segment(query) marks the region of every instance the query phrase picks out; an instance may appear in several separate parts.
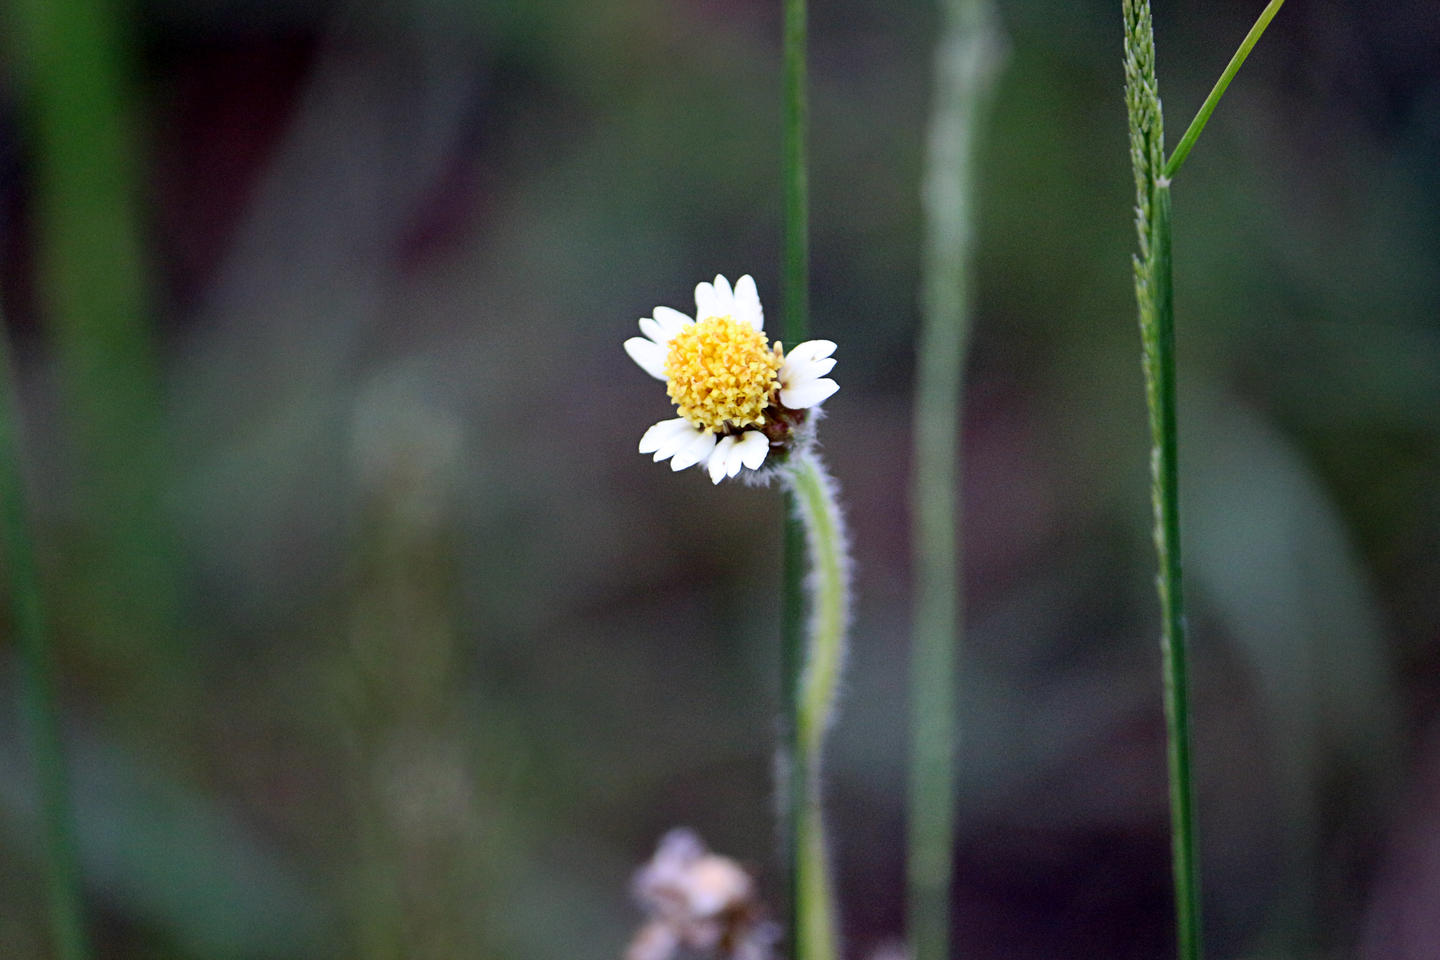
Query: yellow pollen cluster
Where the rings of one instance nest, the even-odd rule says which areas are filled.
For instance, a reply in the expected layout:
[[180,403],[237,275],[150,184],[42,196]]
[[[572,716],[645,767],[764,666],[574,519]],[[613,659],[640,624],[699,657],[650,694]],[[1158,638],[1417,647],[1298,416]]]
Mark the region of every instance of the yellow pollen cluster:
[[759,426],[764,423],[763,410],[768,404],[783,358],[769,348],[767,337],[751,325],[726,316],[705,318],[671,339],[665,363],[669,395],[676,404],[680,415],[694,423],[715,432],[722,430],[727,422],[736,427]]

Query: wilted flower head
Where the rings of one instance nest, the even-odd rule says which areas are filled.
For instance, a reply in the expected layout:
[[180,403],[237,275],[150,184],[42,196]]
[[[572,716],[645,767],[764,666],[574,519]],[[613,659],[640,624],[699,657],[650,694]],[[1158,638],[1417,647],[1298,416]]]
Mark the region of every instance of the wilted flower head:
[[634,896],[647,913],[647,920],[632,939],[624,960],[670,960],[679,949],[717,954],[730,960],[769,960],[778,932],[774,924],[765,920],[751,876],[735,860],[709,852],[698,835],[688,829],[675,829],[664,835],[652,859],[636,873],[633,884]]
[[807,413],[837,391],[839,385],[826,377],[836,362],[830,358],[837,345],[825,340],[805,341],[785,354],[779,341],[771,345],[763,330],[763,312],[753,278],[746,274],[732,288],[724,276],[717,275],[713,283],[703,282],[695,287],[696,320],[670,307],[656,306],[652,317],[638,321],[643,336],[627,339],[624,349],[646,372],[667,383],[667,391],[681,416],[655,424],[642,436],[639,452],[653,454],[656,461],[670,459],[674,471],[694,465],[706,466],[714,483],[745,468],[758,472],[770,454],[786,454],[806,441]]

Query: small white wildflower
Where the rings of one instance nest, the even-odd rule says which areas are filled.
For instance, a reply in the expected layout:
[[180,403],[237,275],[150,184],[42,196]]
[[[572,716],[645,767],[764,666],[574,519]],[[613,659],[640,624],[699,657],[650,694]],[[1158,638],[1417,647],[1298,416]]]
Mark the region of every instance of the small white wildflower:
[[654,425],[642,437],[638,451],[659,461],[669,459],[675,471],[698,465],[707,467],[713,483],[737,475],[742,468],[758,472],[771,453],[786,454],[805,441],[806,414],[836,392],[838,384],[826,376],[835,366],[833,341],[813,340],[796,345],[787,356],[778,341],[772,347],[763,331],[764,317],[755,283],[749,275],[741,277],[732,288],[725,277],[718,274],[713,282],[700,282],[695,291],[696,319],[662,305],[638,322],[644,337],[632,337],[623,344],[630,357],[654,378],[663,380],[680,416]]
[[636,873],[632,887],[637,900],[647,913],[647,920],[636,933],[626,952],[626,960],[671,960],[680,949],[717,954],[730,960],[771,960],[779,928],[765,920],[750,874],[732,859],[709,852],[697,834],[684,828],[670,831],[662,839],[652,859]]

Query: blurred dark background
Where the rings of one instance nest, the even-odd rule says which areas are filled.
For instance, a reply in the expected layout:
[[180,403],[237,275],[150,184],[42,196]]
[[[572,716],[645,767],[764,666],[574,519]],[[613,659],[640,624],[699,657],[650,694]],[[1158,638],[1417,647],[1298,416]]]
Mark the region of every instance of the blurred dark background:
[[[85,881],[104,959],[616,958],[637,918],[627,879],[666,828],[686,823],[777,889],[769,792],[777,681],[779,495],[653,465],[634,445],[669,405],[619,346],[657,303],[688,310],[697,280],[750,273],[778,317],[779,5],[751,0],[137,0],[116,11],[123,123],[134,146],[148,368],[110,374],[154,400],[145,456],[88,437],[45,299],[46,155],[22,44],[46,6],[16,3],[0,24],[0,291],[21,366],[46,582],[60,653]],[[1211,957],[1440,957],[1440,444],[1440,6],[1428,0],[1298,0],[1285,7],[1238,78],[1175,186],[1175,276],[1205,922]],[[965,422],[966,595],[955,917],[960,958],[1165,958],[1173,949],[1146,425],[1129,259],[1133,244],[1118,1],[1010,0],[999,5],[1010,50],[980,162],[976,323]],[[908,445],[920,236],[919,184],[936,9],[912,0],[812,4],[813,329],[841,346],[822,442],[847,501],[859,575],[853,654],[829,762],[833,836],[850,960],[902,936]],[[8,634],[0,652],[0,957],[45,957],[44,908]],[[1258,11],[1260,0],[1157,0],[1159,74],[1174,143]]]

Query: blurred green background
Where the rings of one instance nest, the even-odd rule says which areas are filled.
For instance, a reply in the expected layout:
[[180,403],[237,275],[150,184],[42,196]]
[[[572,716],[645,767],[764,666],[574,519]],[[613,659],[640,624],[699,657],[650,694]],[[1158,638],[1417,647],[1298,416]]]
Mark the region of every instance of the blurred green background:
[[[769,779],[778,687],[779,495],[652,465],[634,446],[669,405],[619,347],[657,303],[688,310],[697,280],[750,273],[779,317],[779,4],[749,0],[138,0],[14,0],[0,19],[0,294],[21,361],[37,525],[61,668],[85,886],[101,958],[613,959],[638,920],[627,879],[668,827],[687,824],[777,890]],[[1175,186],[1175,271],[1205,926],[1212,958],[1440,956],[1440,499],[1440,7],[1428,0],[1300,0],[1286,6],[1240,75]],[[967,592],[955,918],[961,958],[1164,958],[1173,948],[1146,427],[1129,259],[1133,244],[1118,1],[1010,0],[999,5],[1011,49],[981,160],[976,329],[965,428]],[[853,655],[831,754],[829,793],[848,957],[859,960],[902,935],[909,406],[920,243],[918,188],[936,10],[915,0],[831,0],[812,6],[813,331],[841,344],[822,442],[848,503],[859,579]],[[44,958],[43,901],[8,631],[0,654],[0,958]],[[1176,139],[1262,5],[1234,0],[1159,0],[1155,8],[1161,90]]]

